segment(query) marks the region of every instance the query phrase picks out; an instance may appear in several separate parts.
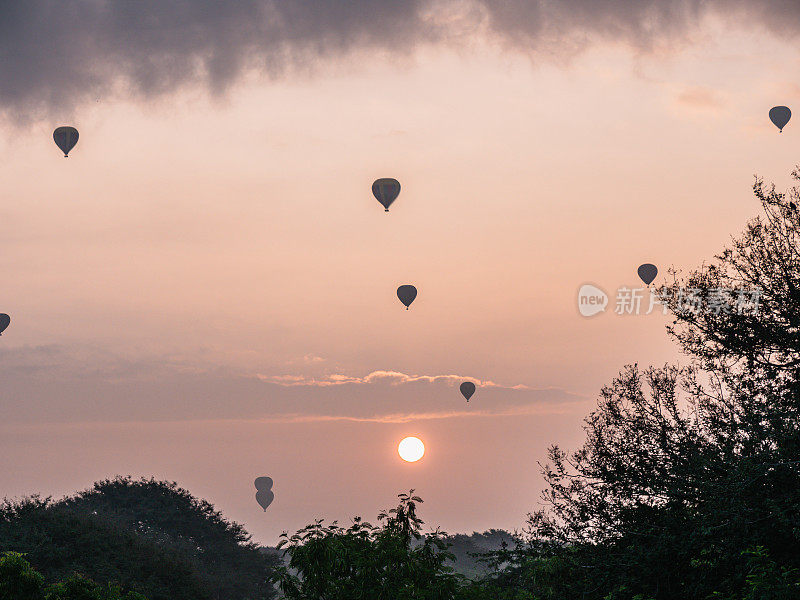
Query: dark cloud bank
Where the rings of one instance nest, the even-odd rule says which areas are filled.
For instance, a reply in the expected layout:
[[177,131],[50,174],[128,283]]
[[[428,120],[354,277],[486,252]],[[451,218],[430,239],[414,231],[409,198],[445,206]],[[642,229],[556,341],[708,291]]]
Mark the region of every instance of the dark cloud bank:
[[754,28],[793,39],[800,29],[800,4],[795,0],[387,0],[239,0],[232,2],[201,0],[76,1],[60,0],[0,0],[0,110],[17,121],[64,114],[80,104],[108,94],[159,96],[186,84],[204,83],[212,92],[222,92],[247,69],[252,68],[273,76],[366,49],[406,54],[422,43],[460,43],[473,36],[486,35],[518,50],[558,59],[578,51],[596,40],[615,40],[642,51],[688,41],[706,15],[717,15],[737,27]]

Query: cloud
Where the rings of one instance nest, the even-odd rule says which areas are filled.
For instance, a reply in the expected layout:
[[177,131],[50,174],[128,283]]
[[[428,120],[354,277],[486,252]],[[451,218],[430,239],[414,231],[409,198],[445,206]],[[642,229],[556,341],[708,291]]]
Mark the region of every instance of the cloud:
[[492,387],[508,389],[531,389],[521,384],[510,386],[501,385],[488,380],[482,380],[468,376],[451,374],[443,375],[411,375],[394,371],[378,370],[361,377],[342,374],[333,374],[323,378],[318,378],[295,375],[259,375],[259,379],[286,386],[301,386],[324,387],[349,384],[354,385],[385,383],[392,385],[398,385],[419,382],[433,383],[438,382],[446,382],[453,386],[465,381],[471,381],[480,387]]
[[[56,345],[0,350],[0,378],[1,384],[0,423],[53,423],[255,420],[267,422],[297,422],[346,420],[362,422],[401,422],[469,416],[532,414],[586,402],[586,398],[556,389],[535,390],[517,386],[513,388],[454,375],[408,375],[393,371],[374,371],[362,377],[337,374],[323,380],[327,385],[301,375],[255,375],[182,362],[165,357],[130,359],[90,349],[75,349]],[[468,405],[453,384],[470,379],[483,386]]]
[[358,417],[342,415],[280,415],[262,420],[268,422],[285,423],[330,422],[342,421],[351,422],[391,424],[400,424],[417,421],[436,420],[458,418],[493,417],[526,416],[560,413],[565,412],[565,407],[570,408],[579,402],[575,401],[559,404],[539,404],[515,407],[479,408],[468,410],[454,410],[435,412],[396,413],[366,417]]
[[421,44],[463,44],[479,36],[490,36],[509,47],[558,61],[598,41],[614,41],[645,52],[688,41],[706,16],[714,15],[745,27],[759,26],[779,36],[790,38],[800,32],[800,5],[790,0],[529,0],[349,0],[345,2],[320,2],[313,0],[242,0],[235,2],[142,0],[138,2],[33,0],[26,2],[0,0],[0,111],[19,122],[44,117],[67,116],[77,105],[110,95],[159,97],[187,85],[204,85],[211,93],[220,94],[251,69],[276,78],[298,69],[308,70],[363,50],[407,55]]
[[[586,403],[576,400],[566,403],[533,405],[513,408],[498,408],[428,412],[396,413],[363,417],[343,415],[291,413],[245,419],[228,418],[224,419],[192,419],[192,423],[197,425],[244,424],[294,424],[343,422],[347,423],[402,424],[424,421],[472,418],[499,418],[521,416],[535,416],[574,413],[577,406],[582,411]],[[65,425],[89,429],[105,429],[113,425],[127,425],[134,424],[145,425],[154,423],[167,424],[186,423],[188,419],[172,420],[111,420],[67,421],[58,422],[46,421],[39,422],[27,421],[18,422],[10,421],[0,422],[0,430],[6,428],[20,431],[26,428],[63,430]]]
[[322,3],[311,0],[289,0],[220,2],[207,0],[169,2],[142,0],[137,2],[33,0],[29,2],[0,0],[0,97],[1,106],[17,116],[48,113],[63,114],[81,102],[92,101],[112,92],[153,97],[168,93],[187,83],[203,83],[213,92],[223,91],[245,71],[253,68],[275,77],[290,68],[309,64],[321,57],[338,57],[355,48],[382,48],[392,51],[405,51],[417,40],[433,35],[419,15],[418,2],[404,0],[329,2]]

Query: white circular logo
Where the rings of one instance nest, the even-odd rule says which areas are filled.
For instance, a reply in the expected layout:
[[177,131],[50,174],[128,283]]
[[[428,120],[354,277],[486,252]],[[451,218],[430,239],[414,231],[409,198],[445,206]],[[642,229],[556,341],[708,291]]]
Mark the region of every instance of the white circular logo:
[[585,317],[590,317],[605,311],[608,304],[608,296],[602,289],[590,284],[583,284],[578,291],[578,309],[581,315]]

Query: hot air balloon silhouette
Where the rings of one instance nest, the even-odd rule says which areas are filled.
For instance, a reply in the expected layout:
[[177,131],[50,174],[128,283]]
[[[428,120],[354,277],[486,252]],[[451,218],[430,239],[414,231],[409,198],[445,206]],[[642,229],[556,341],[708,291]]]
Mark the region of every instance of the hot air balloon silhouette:
[[5,331],[10,324],[10,316],[6,314],[2,313],[4,314],[0,314],[0,336]]
[[776,106],[769,110],[769,117],[775,126],[779,128],[779,133],[784,128],[791,118],[791,110],[785,106]]
[[470,381],[466,381],[461,384],[459,388],[462,394],[468,402],[477,389],[474,383]]
[[69,152],[77,143],[79,135],[76,128],[68,126],[62,126],[55,129],[53,136],[56,145],[64,152],[64,156],[67,157]]
[[412,302],[413,302],[417,295],[417,289],[412,285],[401,285],[397,290],[397,295],[400,301],[405,305],[407,310]]
[[389,207],[399,195],[400,191],[400,184],[396,179],[390,178],[382,178],[376,180],[372,185],[372,191],[375,197],[384,207],[386,212],[389,212]]
[[650,263],[646,263],[639,266],[637,271],[639,276],[646,285],[649,285],[655,278],[657,276],[658,270],[656,266]]
[[256,477],[254,484],[257,490],[257,492],[255,496],[258,503],[262,508],[265,511],[272,502],[274,498],[274,494],[271,490],[274,481],[269,477]]

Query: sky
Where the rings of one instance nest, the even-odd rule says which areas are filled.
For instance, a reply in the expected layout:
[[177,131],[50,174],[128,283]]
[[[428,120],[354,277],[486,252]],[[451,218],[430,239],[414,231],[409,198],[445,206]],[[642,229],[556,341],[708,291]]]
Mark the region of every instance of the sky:
[[[0,344],[0,496],[64,496],[118,474],[175,480],[268,544],[318,518],[373,517],[411,487],[422,497],[425,524],[453,533],[523,527],[527,513],[540,508],[541,463],[551,443],[573,450],[583,441],[582,424],[600,391],[627,364],[687,363],[665,331],[667,315],[614,315],[618,288],[643,286],[635,272],[641,263],[657,264],[662,282],[671,266],[683,273],[711,260],[759,209],[751,190],[755,174],[785,190],[796,162],[796,123],[779,134],[766,115],[773,105],[800,105],[800,11],[794,2],[690,1],[524,2],[520,0],[341,2],[286,1],[217,3],[0,2],[0,282],[0,310],[13,319]],[[612,298],[606,312],[587,319],[578,312],[577,291],[586,282],[601,287]],[[371,182],[380,177],[397,177],[403,190],[387,215],[371,194]],[[55,147],[51,131],[60,124],[78,127],[81,138],[67,160]],[[397,456],[397,443],[410,434],[424,440],[427,454],[418,463],[405,463]],[[273,477],[275,500],[265,514],[255,502],[254,477]],[[400,284],[415,284],[420,294],[407,312],[394,294]],[[457,392],[464,379],[479,385],[469,404]]]

